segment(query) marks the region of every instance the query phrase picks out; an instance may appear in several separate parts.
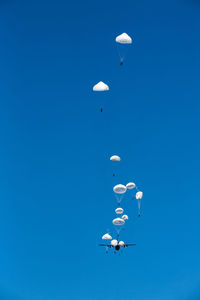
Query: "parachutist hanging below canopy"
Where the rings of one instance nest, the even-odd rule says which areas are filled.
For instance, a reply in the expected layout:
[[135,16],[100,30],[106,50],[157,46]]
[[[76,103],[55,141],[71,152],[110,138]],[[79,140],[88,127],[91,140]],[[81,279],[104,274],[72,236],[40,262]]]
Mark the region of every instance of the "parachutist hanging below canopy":
[[[104,92],[109,91],[109,86],[103,82],[101,81],[99,82],[95,85],[93,87],[93,91],[96,92]],[[100,111],[101,112],[103,112],[103,108],[101,106]],[[102,101],[101,104],[102,106]]]
[[117,36],[115,40],[118,45],[118,51],[120,59],[120,66],[122,66],[124,62],[124,57],[125,59],[128,48],[128,45],[132,44],[132,38],[126,33],[122,33],[121,35]]

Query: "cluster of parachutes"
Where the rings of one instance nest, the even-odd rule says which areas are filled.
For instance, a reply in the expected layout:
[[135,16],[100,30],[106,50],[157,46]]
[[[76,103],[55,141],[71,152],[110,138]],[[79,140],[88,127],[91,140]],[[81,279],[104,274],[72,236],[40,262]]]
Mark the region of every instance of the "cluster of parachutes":
[[[118,235],[128,219],[129,219],[128,215],[124,213],[124,209],[121,206],[121,202],[123,199],[126,193],[130,193],[131,191],[131,199],[133,199],[137,201],[138,207],[138,216],[140,216],[141,202],[142,197],[143,199],[143,192],[139,190],[135,183],[134,182],[130,182],[125,185],[120,183],[114,186],[113,189],[114,194],[117,200],[118,206],[115,210],[116,217],[112,220],[112,224],[114,225]],[[111,244],[114,248],[116,246],[112,243],[116,243],[116,240],[112,240],[112,236],[107,233],[102,236],[103,241],[104,240],[111,240]],[[116,162],[117,163],[121,162],[121,158],[117,155],[114,155],[110,157],[110,161]],[[124,243],[125,242],[121,241],[117,243],[120,245],[120,243]],[[120,246],[123,247],[123,245]],[[130,199],[130,194],[129,197]]]
[[[132,198],[137,200],[138,206],[138,216],[140,216],[141,199],[143,198],[143,194],[138,188],[134,182],[130,182],[125,185],[120,183],[113,187],[113,191],[117,200],[118,206],[115,210],[116,216],[112,221],[112,223],[115,227],[118,233],[119,238],[119,233],[124,224],[126,223],[129,218],[127,214],[124,213],[124,209],[121,206],[121,202],[125,194],[131,191]],[[116,41],[120,59],[120,66],[122,66],[124,62],[124,59],[126,55],[126,51],[129,49],[128,45],[132,44],[132,38],[126,33],[122,33],[116,37],[115,41]],[[93,92],[105,92],[110,90],[108,85],[102,81],[101,81],[93,86]],[[108,232],[102,236],[102,240],[111,240],[111,244],[114,248],[117,245],[124,247],[125,243],[122,241],[118,242],[118,240],[112,239],[112,237]],[[117,163],[121,163],[121,159],[118,155],[114,155],[110,157],[110,161]],[[103,108],[101,106],[101,112],[103,112]],[[112,176],[115,176],[114,172]]]

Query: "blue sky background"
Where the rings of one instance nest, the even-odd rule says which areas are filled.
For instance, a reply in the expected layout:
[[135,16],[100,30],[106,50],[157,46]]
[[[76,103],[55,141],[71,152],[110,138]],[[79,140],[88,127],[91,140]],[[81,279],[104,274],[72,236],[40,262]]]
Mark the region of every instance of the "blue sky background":
[[[191,300],[200,298],[200,200],[199,181],[200,159],[199,119],[200,109],[200,4],[199,0],[167,1],[64,1],[27,1],[1,0],[0,5],[0,216],[0,299],[5,300],[98,300],[102,299],[117,300]],[[104,249],[97,246],[107,229],[113,231],[112,220],[116,203],[112,190],[114,183],[125,183],[134,180],[143,191],[142,217],[138,220],[135,202],[131,200],[129,195],[124,198],[122,204],[130,218],[122,237],[127,242],[136,242],[138,246],[125,250],[121,256],[105,255]],[[129,52],[123,67],[119,67],[119,59],[115,42],[115,36],[125,31],[133,37],[133,46]],[[113,154],[119,154],[123,159],[117,170],[118,176],[113,179],[109,157]],[[109,84],[110,92],[104,95],[94,94],[91,87],[101,80]],[[103,104],[103,114],[98,111]]]

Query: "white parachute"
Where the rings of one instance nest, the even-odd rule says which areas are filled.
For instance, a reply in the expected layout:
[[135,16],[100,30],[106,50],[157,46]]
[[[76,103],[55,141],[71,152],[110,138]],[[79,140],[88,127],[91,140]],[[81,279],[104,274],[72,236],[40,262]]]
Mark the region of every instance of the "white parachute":
[[114,247],[118,245],[118,241],[115,239],[114,238],[111,242],[111,245]]
[[110,157],[110,160],[113,161],[120,162],[121,160],[121,159],[118,155],[114,155]]
[[93,91],[100,92],[104,91],[108,91],[109,90],[109,86],[103,82],[101,80],[100,82],[93,86]]
[[127,189],[134,189],[136,186],[136,184],[132,182],[129,182],[126,186]]
[[143,192],[139,191],[136,193],[136,197],[137,201],[138,199],[142,199],[143,197]]
[[112,223],[117,226],[121,226],[125,224],[125,221],[121,218],[117,218],[113,219]]
[[119,35],[118,35],[115,40],[116,40],[117,43],[124,44],[132,44],[132,39],[127,33],[123,33]]
[[117,184],[119,185],[115,185],[113,189],[113,191],[117,194],[124,194],[125,193],[127,189],[126,186],[125,186],[121,184]]
[[132,39],[127,33],[123,33],[119,35],[118,35],[115,40],[117,44],[118,48],[118,52],[120,57],[120,65],[123,65],[123,62],[126,55],[126,53],[129,47],[132,43]]
[[[109,86],[103,82],[101,81],[99,82],[95,85],[93,87],[93,91],[96,92],[104,92],[109,90]],[[105,98],[101,95],[101,105],[100,111],[103,112],[103,108],[102,107],[104,102],[102,98]]]
[[114,192],[118,203],[120,206],[121,200],[122,202],[123,197],[127,190],[126,186],[121,184],[117,184],[119,185],[115,185],[113,189]]
[[136,198],[138,201],[138,216],[140,216],[141,201],[141,200],[143,197],[143,192],[139,191],[136,193]]
[[120,247],[125,247],[125,245],[124,241],[120,241],[119,244]]
[[112,240],[112,236],[107,233],[102,236],[102,240]]
[[127,215],[125,214],[121,217],[124,221],[129,219]]
[[118,175],[119,171],[118,173],[119,169],[119,164],[118,164],[121,160],[120,156],[116,155],[114,155],[110,157],[110,161],[115,163],[112,163],[112,176],[115,176],[116,172]]
[[123,214],[124,210],[120,207],[116,209],[115,208],[115,213],[118,214]]

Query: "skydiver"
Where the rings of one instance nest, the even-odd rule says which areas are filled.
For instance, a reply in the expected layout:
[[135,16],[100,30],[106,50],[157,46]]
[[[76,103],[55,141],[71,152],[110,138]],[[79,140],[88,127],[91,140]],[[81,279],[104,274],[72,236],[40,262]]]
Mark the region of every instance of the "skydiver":
[[115,175],[113,172],[112,176],[114,177]]
[[103,109],[101,107],[100,112],[103,112]]
[[124,65],[123,64],[123,60],[120,60],[120,66]]

